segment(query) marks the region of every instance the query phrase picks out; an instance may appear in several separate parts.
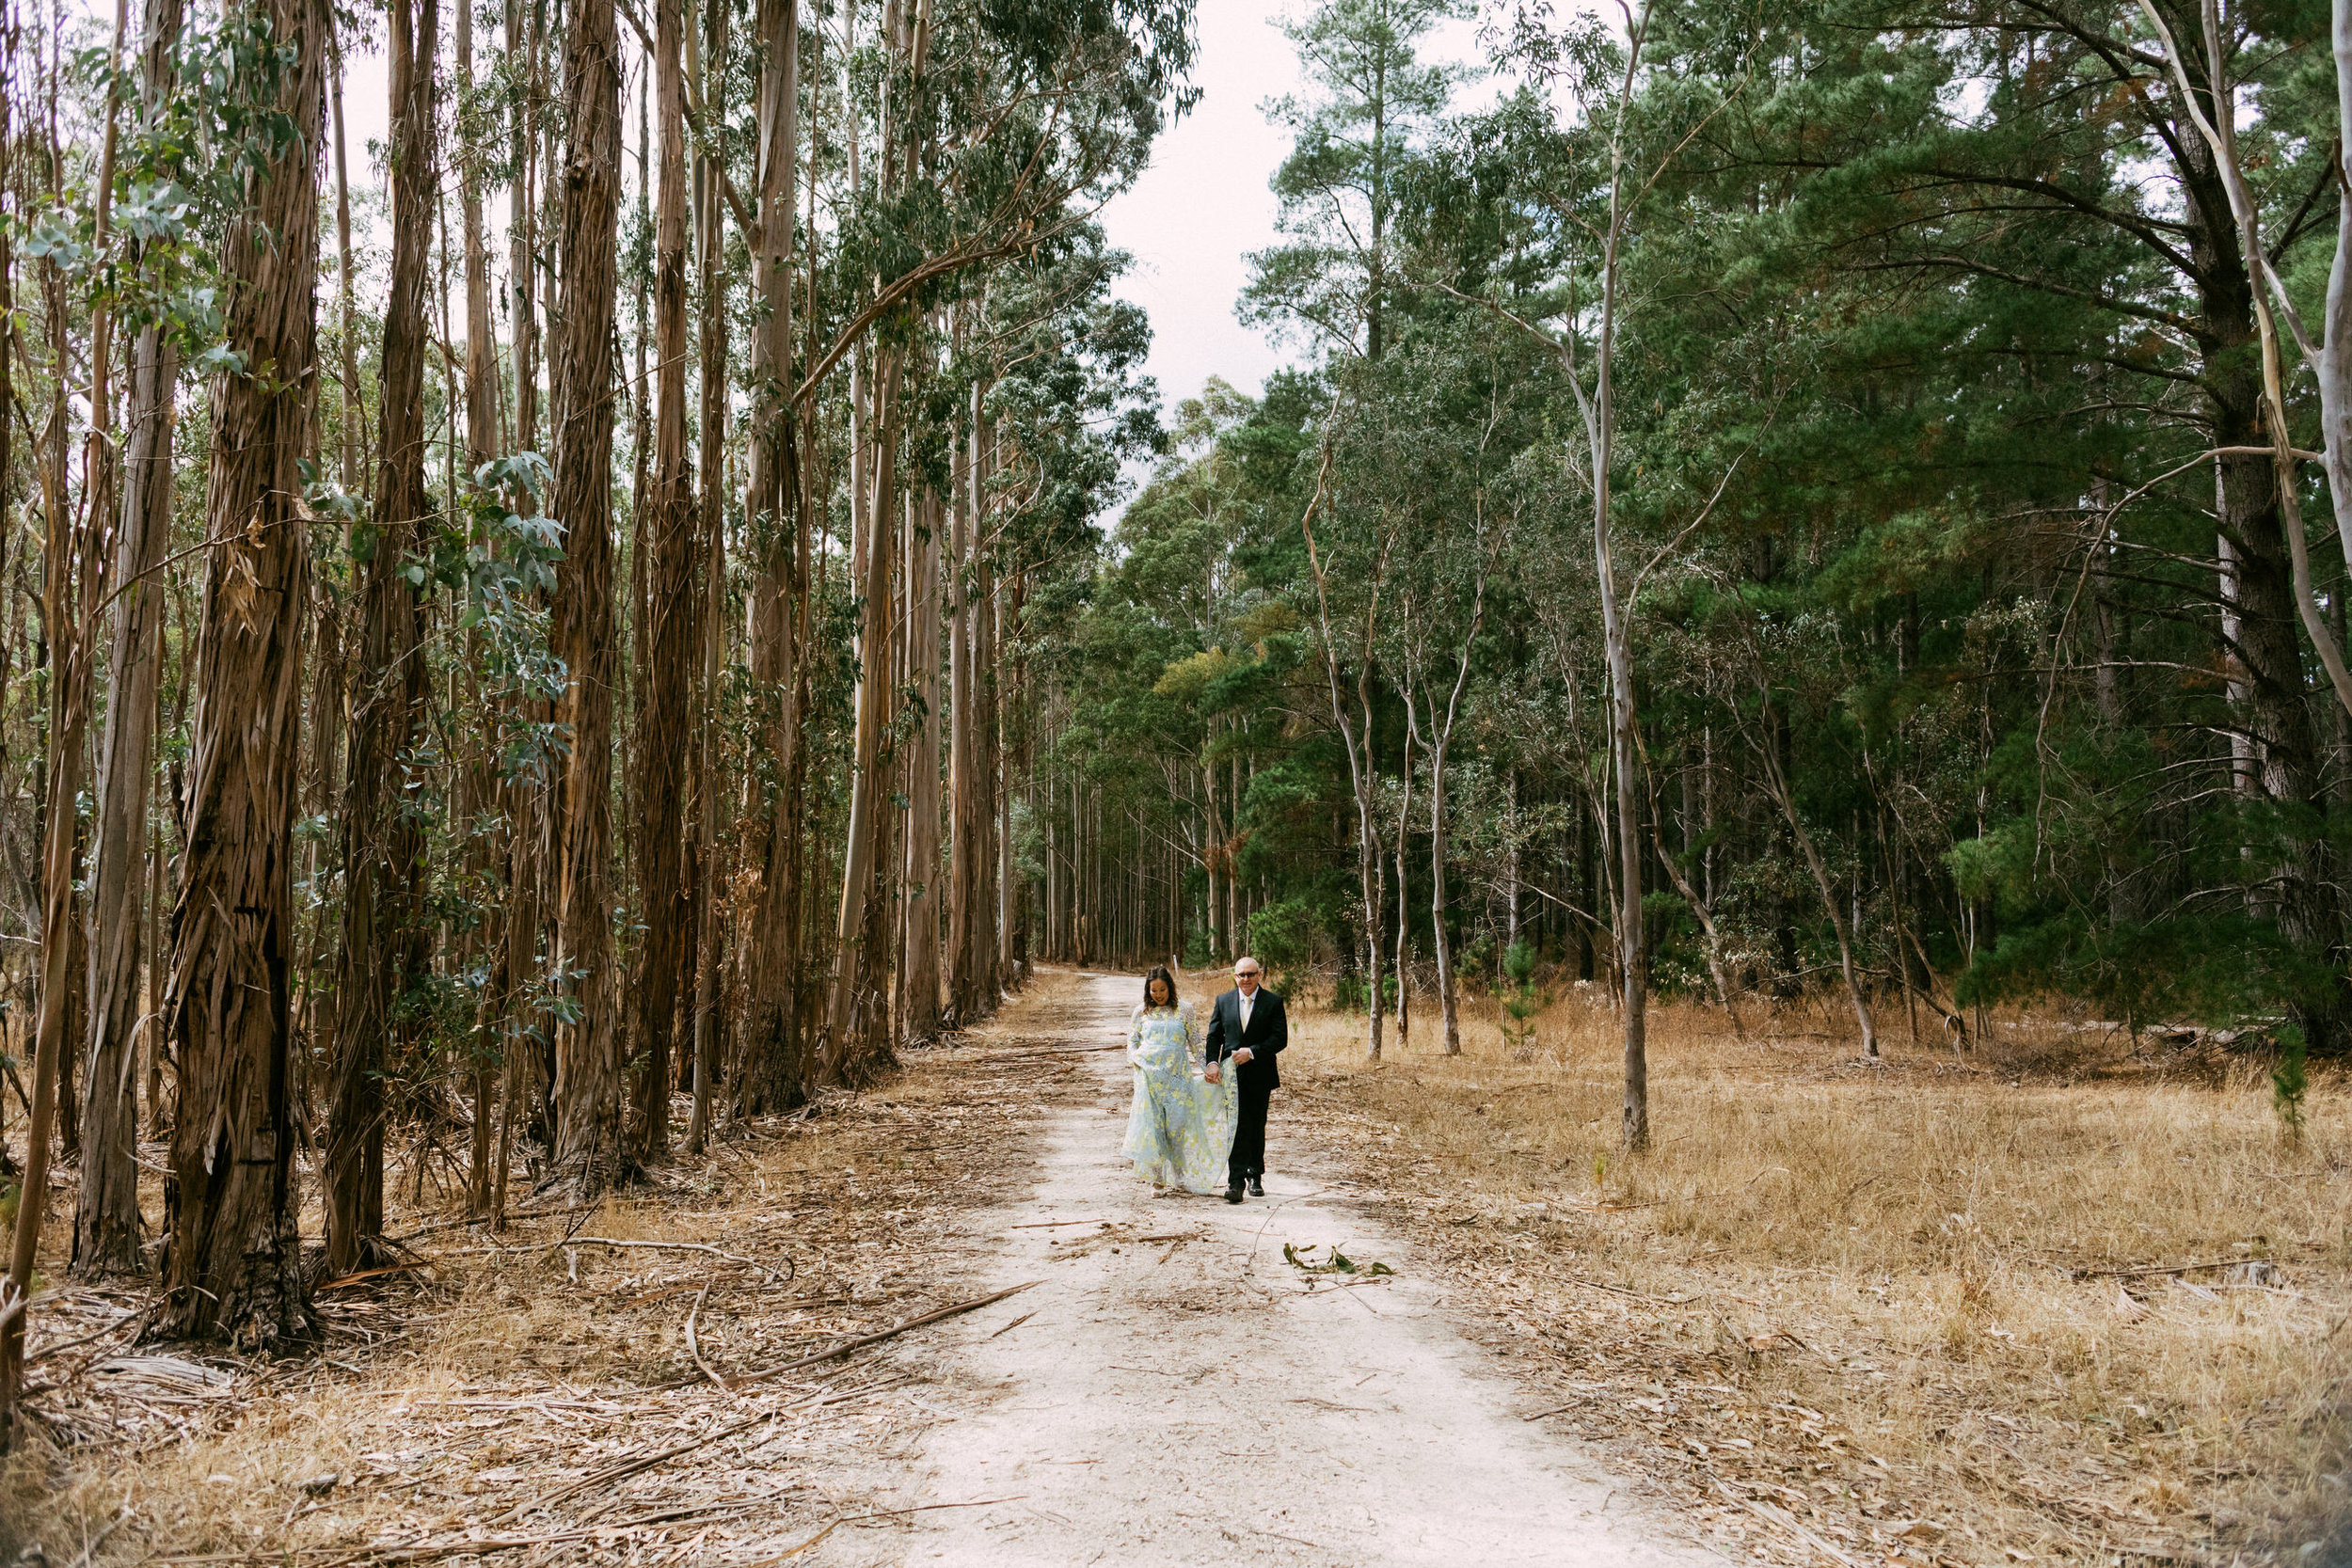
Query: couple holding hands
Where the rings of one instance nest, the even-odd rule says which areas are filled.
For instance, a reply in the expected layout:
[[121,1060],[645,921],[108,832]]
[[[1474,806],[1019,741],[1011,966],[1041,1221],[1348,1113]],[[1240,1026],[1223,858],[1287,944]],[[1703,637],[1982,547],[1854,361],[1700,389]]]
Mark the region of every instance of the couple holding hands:
[[1233,966],[1234,989],[1216,997],[1204,1027],[1193,1006],[1179,1001],[1173,974],[1163,965],[1146,975],[1144,999],[1131,1016],[1126,1048],[1135,1074],[1134,1096],[1123,1151],[1163,1196],[1175,1192],[1211,1193],[1222,1188],[1226,1202],[1239,1204],[1246,1194],[1262,1197],[1265,1127],[1271,1093],[1279,1085],[1278,1056],[1287,1043],[1287,1022],[1281,997],[1263,987],[1262,967],[1247,955]]

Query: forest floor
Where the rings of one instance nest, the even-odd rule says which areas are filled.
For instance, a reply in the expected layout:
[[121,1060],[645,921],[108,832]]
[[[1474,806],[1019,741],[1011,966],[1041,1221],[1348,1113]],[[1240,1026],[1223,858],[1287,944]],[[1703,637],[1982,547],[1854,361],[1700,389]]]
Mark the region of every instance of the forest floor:
[[[142,1562],[1089,1563],[1669,1563],[2344,1562],[2352,1338],[2352,1119],[2341,1084],[2319,1079],[2301,1142],[2282,1142],[2256,1076],[2223,1059],[2140,1060],[2094,1031],[2041,1023],[1961,1059],[1905,1048],[1867,1068],[1822,1021],[1792,1013],[1744,1044],[1709,1017],[1663,1008],[1654,1038],[1657,1150],[1617,1162],[1607,1009],[1566,996],[1521,1044],[1476,1016],[1448,1059],[1426,1021],[1377,1068],[1361,1060],[1360,1022],[1300,1001],[1272,1128],[1268,1200],[1152,1199],[1118,1159],[1127,1089],[1118,1042],[1135,981],[1046,970],[987,1027],[906,1059],[882,1084],[750,1127],[603,1203],[521,1218],[501,1238],[441,1222],[433,1203],[395,1222],[422,1264],[323,1291],[324,1354],[278,1364],[127,1341],[148,1299],[135,1291],[60,1290],[36,1314],[34,1404],[50,1433],[0,1472],[0,1563],[38,1541],[52,1566]],[[904,1323],[897,1337],[795,1366]],[[2214,1263],[2184,1274],[2081,1272]]]
[[1621,1157],[1619,1024],[1601,992],[1572,986],[1518,1039],[1491,999],[1465,997],[1460,1055],[1447,1056],[1425,996],[1409,1042],[1366,1063],[1363,1018],[1294,1006],[1285,1114],[1370,1183],[1369,1196],[1488,1341],[1549,1393],[1550,1423],[1694,1511],[1711,1500],[1819,1560],[2352,1565],[2352,1084],[2314,1069],[2299,1137],[2282,1129],[2265,1060],[2201,1035],[2166,1041],[2057,1013],[2000,1015],[1969,1051],[1909,1040],[1899,1013],[1881,1021],[1884,1055],[1861,1056],[1853,1019],[1830,1001],[1748,1014],[1743,1038],[1711,1007],[1655,1006],[1649,1039],[1653,1150]]

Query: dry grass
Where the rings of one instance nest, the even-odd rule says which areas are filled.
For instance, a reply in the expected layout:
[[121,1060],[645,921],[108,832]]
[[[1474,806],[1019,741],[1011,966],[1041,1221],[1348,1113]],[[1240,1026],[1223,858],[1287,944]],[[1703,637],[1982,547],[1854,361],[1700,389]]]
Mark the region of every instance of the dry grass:
[[[1048,1111],[1075,1069],[1034,1064],[1004,1071],[1024,1007],[950,1049],[924,1052],[862,1096],[829,1096],[809,1113],[764,1121],[595,1207],[516,1222],[503,1238],[451,1227],[414,1239],[433,1268],[321,1293],[329,1342],[311,1359],[255,1364],[181,1345],[143,1348],[228,1375],[215,1389],[174,1380],[171,1367],[86,1368],[34,1402],[59,1446],[35,1442],[0,1470],[0,1562],[37,1541],[52,1564],[70,1563],[124,1509],[133,1514],[90,1560],[339,1561],[483,1535],[566,1537],[487,1557],[454,1552],[447,1561],[757,1563],[839,1522],[826,1561],[896,1560],[888,1499],[930,1418],[919,1397],[950,1323],[731,1393],[702,1378],[684,1337],[691,1309],[703,1359],[728,1377],[769,1367],[969,1296],[963,1216],[996,1196],[993,1180],[1027,1156],[1021,1132]],[[142,1306],[137,1294],[62,1291],[36,1303],[35,1354]],[[603,1468],[756,1418],[747,1431],[640,1473],[555,1496]],[[698,1243],[723,1253],[584,1244],[583,1238]],[[1032,989],[1038,1005],[1075,978],[1045,975]],[[432,1212],[391,1217],[394,1233],[442,1217]],[[79,1349],[46,1364],[72,1371]]]
[[[1742,1513],[1802,1558],[1830,1544],[1853,1560],[2352,1562],[2346,1438],[2352,1428],[2352,1101],[2340,1079],[2316,1073],[2300,1146],[2283,1140],[2264,1069],[2249,1064],[2171,1070],[2131,1059],[2123,1038],[2012,1016],[1968,1058],[1894,1044],[1871,1066],[1814,1015],[1740,1045],[1717,1013],[1667,1006],[1650,1015],[1653,1150],[1623,1158],[1618,1024],[1605,1003],[1578,990],[1542,1014],[1531,1051],[1514,1049],[1487,1003],[1470,1005],[1459,1058],[1441,1054],[1433,1007],[1422,1007],[1410,1046],[1367,1067],[1360,1018],[1295,1005],[1285,1085],[1305,1101],[1300,1137],[1342,1139],[1385,1182],[1398,1217],[1559,1391],[1564,1422],[1617,1451],[1619,1461]],[[2268,1259],[2274,1267],[2077,1278],[2075,1270]]]

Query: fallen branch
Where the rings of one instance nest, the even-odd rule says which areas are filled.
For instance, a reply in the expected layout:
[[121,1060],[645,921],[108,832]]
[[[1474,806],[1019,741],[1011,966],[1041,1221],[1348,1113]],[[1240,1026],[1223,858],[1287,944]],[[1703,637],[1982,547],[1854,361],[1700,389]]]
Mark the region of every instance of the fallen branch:
[[1046,1047],[979,1053],[978,1060],[991,1061],[1039,1055],[1104,1053],[1128,1049],[1123,1043],[1093,1047]]
[[1568,1283],[1623,1296],[1650,1304],[1665,1306],[1690,1305],[1688,1299],[1663,1298],[1572,1275],[1562,1275],[1564,1279]]
[[[405,1242],[420,1236],[448,1229],[491,1223],[491,1216],[468,1215],[429,1222],[399,1234],[381,1238],[388,1243]],[[599,1202],[510,1212],[505,1217],[509,1222],[602,1210],[607,1204]]]
[[993,1294],[940,1309],[906,1321],[888,1329],[852,1338],[834,1348],[741,1376],[734,1381],[737,1387],[766,1380],[884,1341],[913,1329],[983,1307],[1035,1286],[1041,1281],[1030,1281]]
[[731,1386],[726,1379],[715,1371],[702,1354],[696,1334],[696,1321],[699,1309],[709,1291],[710,1282],[706,1280],[690,1310],[685,1326],[685,1338],[691,1357],[707,1377],[723,1392],[732,1392]]
[[773,1556],[756,1560],[744,1568],[768,1568],[800,1555],[822,1542],[836,1528],[840,1522],[837,1518],[800,1544]]
[[977,1507],[1025,1499],[1026,1495],[1016,1495],[1003,1497],[977,1499],[962,1502],[928,1504],[847,1516],[835,1520],[834,1524],[860,1522],[866,1520],[896,1517],[918,1512]]
[[100,1547],[125,1523],[136,1515],[127,1501],[115,1516],[85,1547],[69,1568],[88,1568]]
[[429,1262],[402,1262],[360,1271],[326,1281],[315,1287],[313,1291],[322,1292],[343,1289],[378,1276],[430,1268]]

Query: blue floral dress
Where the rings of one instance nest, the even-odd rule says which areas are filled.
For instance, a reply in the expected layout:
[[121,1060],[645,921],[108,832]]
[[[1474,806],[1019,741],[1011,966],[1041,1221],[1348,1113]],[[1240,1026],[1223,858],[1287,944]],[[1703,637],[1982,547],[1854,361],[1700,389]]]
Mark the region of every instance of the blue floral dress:
[[1134,1069],[1134,1100],[1122,1151],[1134,1161],[1137,1174],[1157,1185],[1199,1193],[1220,1192],[1226,1185],[1237,1115],[1235,1081],[1229,1071],[1221,1084],[1210,1085],[1200,1077],[1204,1030],[1189,1004],[1176,1007],[1136,1008],[1131,1018],[1127,1052]]

